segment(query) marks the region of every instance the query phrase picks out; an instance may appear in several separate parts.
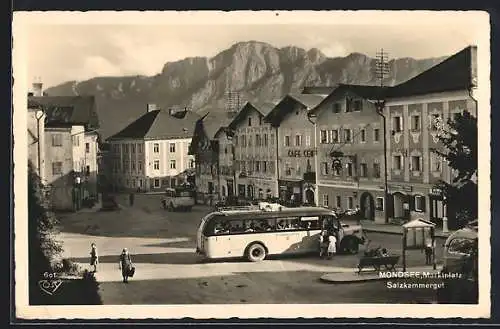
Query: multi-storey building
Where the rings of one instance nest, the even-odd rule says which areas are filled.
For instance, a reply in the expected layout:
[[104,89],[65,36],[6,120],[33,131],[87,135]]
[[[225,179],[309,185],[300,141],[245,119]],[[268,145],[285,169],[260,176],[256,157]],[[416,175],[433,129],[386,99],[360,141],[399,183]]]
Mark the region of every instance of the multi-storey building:
[[271,124],[271,138],[275,138],[273,153],[277,159],[276,163],[276,191],[282,200],[314,204],[316,203],[316,172],[314,159],[316,152],[315,147],[316,143],[313,123],[308,116],[310,110],[316,107],[327,96],[316,94],[289,94],[280,101],[264,119]]
[[[34,87],[34,92],[28,96],[28,106],[36,112],[43,112],[44,121],[42,145],[40,145],[40,151],[44,172],[42,176],[42,182],[49,188],[52,208],[59,210],[78,210],[81,206],[83,198],[95,196],[97,192],[97,183],[91,174],[91,167],[97,172],[97,158],[86,156],[86,142],[90,150],[98,150],[97,132],[99,125],[97,114],[95,108],[95,99],[91,96],[42,96],[41,83],[36,83]],[[86,134],[90,138],[85,142]]]
[[[319,205],[332,208],[352,209],[359,205],[365,219],[384,221],[384,198],[383,177],[384,168],[383,147],[383,119],[378,113],[374,102],[380,95],[380,87],[340,84],[316,107],[311,111],[310,115],[316,121],[317,158],[318,173],[317,177]],[[335,161],[339,161],[340,165],[334,166]],[[336,151],[341,157],[335,155]]]
[[229,131],[227,127],[220,127],[214,135],[214,140],[216,141],[218,150],[217,167],[218,167],[217,174],[217,179],[220,190],[219,192],[221,197],[231,197],[235,195],[235,182],[237,181],[235,167],[235,152],[233,143],[234,139],[233,134]]
[[221,196],[222,188],[220,179],[221,169],[219,166],[219,156],[220,152],[219,139],[222,136],[219,130],[224,128],[227,123],[232,119],[233,111],[227,112],[216,112],[212,114],[208,113],[197,121],[193,136],[193,140],[189,153],[195,157],[196,167],[195,181],[198,203],[207,203],[211,200],[218,200]]
[[[395,218],[408,219],[417,217],[431,220],[440,223],[445,213],[442,191],[433,188],[440,179],[449,182],[453,179],[453,174],[445,162],[434,153],[432,149],[443,149],[437,137],[440,131],[439,122],[445,122],[457,113],[467,110],[473,115],[477,116],[476,102],[472,95],[476,85],[477,67],[476,56],[477,48],[472,46],[466,48],[419,75],[403,83],[388,90],[385,111],[387,119],[387,152],[390,169],[388,173],[390,199],[387,206],[390,217]],[[453,217],[453,206],[451,203],[448,207],[448,217]]]
[[236,174],[235,179],[236,195],[252,199],[266,199],[277,195],[276,183],[276,143],[275,139],[276,133],[269,123],[264,121],[265,116],[273,109],[276,104],[271,102],[267,102],[259,104],[247,102],[234,118],[228,126],[229,130],[235,135],[232,137],[233,145],[230,149],[235,154],[227,153],[228,149],[227,142],[225,148],[221,150],[226,158],[234,156]]
[[158,110],[154,104],[148,104],[146,113],[119,132],[107,139],[110,145],[112,168],[112,184],[118,189],[141,191],[159,190],[179,184],[177,176],[189,168],[194,168],[195,164],[194,157],[187,154],[196,122],[200,117],[190,110],[175,111],[171,110]]

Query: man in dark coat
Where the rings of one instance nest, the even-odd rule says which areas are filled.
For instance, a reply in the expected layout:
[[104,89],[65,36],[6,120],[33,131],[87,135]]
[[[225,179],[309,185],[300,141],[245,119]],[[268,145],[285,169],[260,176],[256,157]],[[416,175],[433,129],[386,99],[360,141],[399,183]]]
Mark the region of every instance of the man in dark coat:
[[129,194],[129,202],[130,206],[133,206],[134,204],[134,200],[135,196],[133,192]]

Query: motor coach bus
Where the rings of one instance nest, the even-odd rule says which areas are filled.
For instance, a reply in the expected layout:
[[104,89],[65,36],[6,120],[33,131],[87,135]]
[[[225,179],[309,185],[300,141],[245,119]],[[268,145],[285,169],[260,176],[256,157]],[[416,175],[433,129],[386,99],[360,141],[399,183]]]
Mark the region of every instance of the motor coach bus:
[[348,225],[340,222],[333,211],[318,207],[301,207],[297,208],[283,208],[277,211],[253,210],[238,210],[216,211],[207,215],[202,219],[197,232],[197,253],[209,259],[244,257],[253,262],[262,261],[268,255],[309,253],[319,251],[319,238],[322,228],[331,227],[337,228],[338,234],[337,240],[338,250],[354,253],[358,252],[359,245],[364,242],[363,232],[360,225]]
[[168,188],[165,190],[165,194],[162,200],[162,205],[164,209],[172,211],[179,210],[183,210],[190,211],[195,204],[195,199],[194,192],[191,188],[179,186],[174,188]]

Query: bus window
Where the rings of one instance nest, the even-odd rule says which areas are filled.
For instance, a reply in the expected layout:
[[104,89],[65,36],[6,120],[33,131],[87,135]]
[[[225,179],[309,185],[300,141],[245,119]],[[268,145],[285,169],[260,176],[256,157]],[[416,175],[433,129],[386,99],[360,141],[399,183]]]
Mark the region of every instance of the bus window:
[[216,235],[229,234],[230,230],[229,229],[230,227],[228,222],[224,220],[223,221],[219,221],[215,223],[214,230],[214,234]]
[[338,230],[339,228],[338,226],[338,222],[334,216],[330,215],[323,215],[320,220],[321,222],[321,226],[323,229],[330,230],[328,229]]
[[244,221],[242,220],[231,220],[229,223],[229,229],[231,234],[236,233],[243,233],[245,230]]
[[300,227],[301,229],[310,230],[319,230],[321,227],[319,220],[315,220],[311,221],[301,221],[300,223],[301,227]]
[[290,217],[292,218],[278,218],[277,221],[277,230],[295,230],[300,228],[300,223],[299,218],[295,217]]
[[249,220],[245,221],[245,232],[268,232],[273,231],[275,226],[275,223],[274,219],[269,218],[271,219],[259,219]]

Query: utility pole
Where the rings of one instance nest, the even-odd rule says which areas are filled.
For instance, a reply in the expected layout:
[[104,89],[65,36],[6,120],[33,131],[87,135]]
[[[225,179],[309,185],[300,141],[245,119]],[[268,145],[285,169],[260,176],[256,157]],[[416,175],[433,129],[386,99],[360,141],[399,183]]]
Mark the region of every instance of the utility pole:
[[384,88],[384,79],[389,75],[388,55],[383,48],[376,54],[376,75],[379,80],[380,84],[380,91],[378,99],[376,101],[376,105],[377,113],[382,117],[383,121],[383,142],[384,164],[384,213],[385,223],[389,223],[388,210],[387,208],[389,195],[388,194],[388,176],[387,153],[387,120],[384,114],[385,101]]

